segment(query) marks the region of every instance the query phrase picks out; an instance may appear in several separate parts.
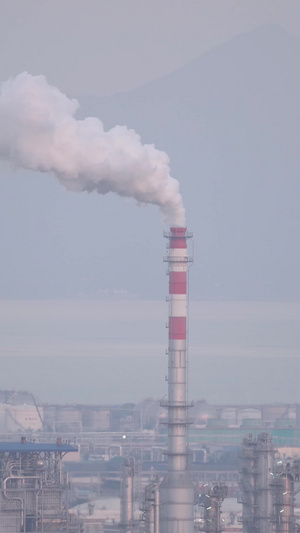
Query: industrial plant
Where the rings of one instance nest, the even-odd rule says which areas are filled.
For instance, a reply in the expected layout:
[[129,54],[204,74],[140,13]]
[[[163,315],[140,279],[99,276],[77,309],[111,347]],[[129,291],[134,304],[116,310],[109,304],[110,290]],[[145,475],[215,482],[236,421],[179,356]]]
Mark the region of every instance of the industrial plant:
[[[193,259],[188,252],[188,240],[193,236],[184,227],[173,227],[166,233],[168,254],[165,258],[169,283],[168,349],[167,398],[161,401],[148,398],[139,404],[107,405],[44,405],[28,391],[0,391],[0,533],[197,533],[296,533],[300,527],[300,507],[297,503],[297,495],[300,490],[300,404],[252,405],[210,405],[204,400],[190,402],[187,394],[188,280],[188,271]],[[118,509],[109,507],[108,499],[117,501]]]
[[68,512],[68,503],[66,496],[68,485],[67,476],[62,474],[61,462],[64,455],[71,451],[77,451],[74,447],[64,443],[59,440],[54,444],[48,444],[32,442],[28,442],[23,437],[20,442],[0,442],[0,449],[0,531],[4,533],[35,532],[53,532],[63,531],[71,533],[81,533],[82,529],[80,521]]
[[261,433],[255,439],[251,434],[243,442],[241,456],[241,501],[243,510],[242,515],[243,533],[257,532],[262,533],[291,533],[297,531],[300,527],[296,524],[295,511],[295,497],[300,488],[295,489],[295,482],[299,482],[300,460],[290,461],[283,461],[274,448],[272,440],[267,433]]

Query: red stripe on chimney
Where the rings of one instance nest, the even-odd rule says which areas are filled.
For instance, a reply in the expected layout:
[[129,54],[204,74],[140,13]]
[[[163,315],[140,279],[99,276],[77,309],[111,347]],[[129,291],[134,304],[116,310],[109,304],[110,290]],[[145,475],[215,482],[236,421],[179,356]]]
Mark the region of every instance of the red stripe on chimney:
[[170,228],[171,232],[170,241],[170,248],[173,249],[183,249],[187,248],[186,238],[185,236],[186,232],[186,228]]
[[176,340],[185,340],[186,338],[186,317],[169,317],[169,339]]
[[186,294],[187,292],[187,274],[188,273],[184,272],[171,271],[169,274],[169,294]]

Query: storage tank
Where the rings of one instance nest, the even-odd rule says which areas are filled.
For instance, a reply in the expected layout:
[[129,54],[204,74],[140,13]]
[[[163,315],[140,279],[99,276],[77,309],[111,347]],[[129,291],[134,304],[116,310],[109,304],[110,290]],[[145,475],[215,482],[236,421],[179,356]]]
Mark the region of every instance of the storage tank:
[[222,428],[228,428],[228,420],[224,419],[208,419],[207,422],[207,428],[215,429]]
[[245,418],[247,419],[243,419],[242,422],[241,427],[247,429],[260,429],[264,427],[264,421],[261,419],[257,418],[251,419],[253,418]]
[[76,422],[81,421],[81,411],[79,408],[75,407],[59,407],[56,414],[58,423],[59,422],[63,422],[76,421]]
[[2,404],[0,404],[0,431],[4,433],[7,431],[6,426],[6,405]]
[[55,429],[55,422],[57,418],[57,409],[58,409],[56,405],[46,405],[43,407],[44,415],[44,424],[45,428],[49,431],[54,431]]
[[82,410],[82,423],[83,429],[90,431],[108,431],[110,428],[110,410],[101,408],[87,408]]
[[204,401],[199,401],[201,402],[196,402],[194,406],[191,409],[191,416],[194,422],[194,426],[201,425],[206,425],[208,420],[211,419],[216,419],[217,417],[217,412],[215,408]]
[[81,409],[75,407],[69,406],[64,407],[58,407],[56,413],[55,430],[60,432],[77,431],[81,431],[82,427],[82,416]]
[[249,419],[253,419],[251,420],[258,419],[262,419],[261,409],[250,408],[244,409],[240,409],[238,412],[237,421],[238,425],[242,424],[244,420]]
[[279,418],[281,419],[276,419],[275,422],[274,426],[277,428],[295,428],[296,426],[296,419],[284,418]]
[[236,426],[237,424],[238,408],[234,407],[229,407],[225,408],[222,408],[221,413],[221,418],[225,420],[228,420],[228,424],[232,426]]
[[275,422],[276,419],[285,417],[287,413],[287,406],[285,405],[265,405],[263,406],[262,407],[262,416],[265,421],[270,422]]
[[39,407],[39,412],[36,407],[32,405],[5,405],[5,431],[9,432],[13,432],[23,430],[28,430],[37,431],[43,429],[43,425],[42,421],[43,417],[43,408]]

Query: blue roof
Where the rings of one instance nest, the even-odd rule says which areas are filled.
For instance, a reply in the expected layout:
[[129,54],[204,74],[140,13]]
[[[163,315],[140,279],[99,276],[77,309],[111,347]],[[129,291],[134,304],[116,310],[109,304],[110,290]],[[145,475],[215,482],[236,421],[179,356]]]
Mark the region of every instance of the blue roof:
[[23,443],[19,442],[0,442],[0,452],[18,452],[22,453],[27,452],[59,452],[64,453],[78,451],[78,447],[69,445],[70,444],[62,443],[60,446],[56,443],[51,443],[47,444],[45,443],[27,442]]

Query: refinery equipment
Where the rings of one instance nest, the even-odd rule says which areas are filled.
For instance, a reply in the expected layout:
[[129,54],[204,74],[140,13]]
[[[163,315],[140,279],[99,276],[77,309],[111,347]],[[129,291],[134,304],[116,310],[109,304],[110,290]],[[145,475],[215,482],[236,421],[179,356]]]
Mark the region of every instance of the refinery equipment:
[[202,517],[199,519],[196,531],[203,531],[206,533],[221,533],[224,528],[224,522],[221,517],[221,507],[222,503],[228,494],[228,487],[223,483],[218,483],[211,486],[204,484],[199,495],[199,505],[203,510]]
[[242,516],[243,528],[243,533],[271,533],[273,530],[273,507],[271,482],[273,482],[274,475],[273,471],[274,453],[273,443],[271,437],[266,433],[261,433],[255,439],[251,435],[243,441],[241,460],[242,460],[241,481],[243,512]]
[[134,526],[134,505],[133,507],[134,499],[134,460],[131,458],[129,458],[124,461],[122,468],[121,486],[120,505],[120,531],[123,533],[132,533]]
[[275,533],[295,533],[297,529],[294,511],[295,501],[295,496],[300,489],[295,490],[295,480],[299,477],[297,476],[299,464],[296,462],[283,464],[283,460],[275,461],[273,486],[274,492],[274,513]]
[[149,484],[145,487],[144,500],[139,508],[142,512],[142,520],[144,523],[145,527],[144,529],[145,533],[159,533],[160,529],[159,528],[159,481],[158,477],[154,477],[156,478],[151,479]]
[[168,264],[169,286],[169,320],[168,324],[169,332],[168,359],[168,400],[162,402],[162,406],[166,408],[168,413],[166,422],[168,429],[168,471],[160,485],[160,533],[194,533],[194,489],[188,469],[187,429],[190,422],[188,418],[188,409],[191,405],[187,399],[187,291],[188,263],[193,260],[188,256],[187,245],[187,239],[193,236],[184,227],[173,227],[165,235],[168,239],[168,255],[165,260]]
[[243,442],[241,458],[242,462],[241,475],[242,502],[243,508],[242,516],[243,528],[243,533],[295,533],[298,529],[295,518],[294,508],[295,504],[295,496],[300,489],[295,490],[295,481],[299,481],[299,462],[288,463],[284,464],[274,449],[271,437],[265,433],[261,433],[255,438],[250,434]]
[[287,471],[286,473],[282,473],[276,477],[274,481],[275,497],[275,515],[276,533],[291,533],[295,531],[294,501],[294,482],[293,475]]
[[59,532],[78,533],[82,532],[81,522],[73,515],[69,514],[67,507],[67,502],[64,498],[68,485],[67,479],[62,473],[61,461],[65,454],[71,451],[77,451],[77,448],[60,442],[53,444],[43,444],[28,442],[24,438],[19,442],[0,442],[0,533],[28,533],[32,532],[41,533],[55,533]]

